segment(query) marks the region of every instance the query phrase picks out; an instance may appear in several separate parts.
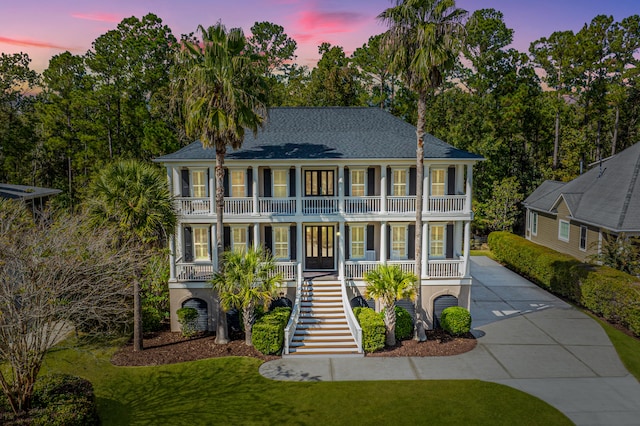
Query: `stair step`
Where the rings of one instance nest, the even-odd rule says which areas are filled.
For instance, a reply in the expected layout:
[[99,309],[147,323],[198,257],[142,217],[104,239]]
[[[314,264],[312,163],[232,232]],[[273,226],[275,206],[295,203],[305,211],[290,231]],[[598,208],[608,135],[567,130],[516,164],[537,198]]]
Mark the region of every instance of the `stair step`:
[[299,323],[296,330],[325,330],[329,332],[333,332],[350,331],[349,327],[346,321],[342,323],[324,323],[320,322],[314,323],[309,322],[305,323]]
[[343,337],[321,336],[304,336],[296,337],[295,335],[290,344],[290,345],[294,345],[300,343],[304,345],[318,343],[322,343],[330,345],[354,344],[354,339],[351,337]]
[[305,318],[301,318],[297,324],[304,325],[317,325],[315,326],[324,325],[343,325],[348,326],[346,319],[342,318],[326,318],[322,319],[310,317]]
[[295,341],[291,342],[290,347],[301,348],[301,347],[318,348],[322,348],[326,349],[329,348],[339,348],[350,347],[357,348],[356,342],[352,339],[349,341],[337,341],[325,342],[321,341],[317,342],[313,341]]
[[338,337],[351,336],[351,331],[347,328],[338,330],[334,329],[316,328],[309,329],[302,329],[294,331],[294,336],[334,336]]

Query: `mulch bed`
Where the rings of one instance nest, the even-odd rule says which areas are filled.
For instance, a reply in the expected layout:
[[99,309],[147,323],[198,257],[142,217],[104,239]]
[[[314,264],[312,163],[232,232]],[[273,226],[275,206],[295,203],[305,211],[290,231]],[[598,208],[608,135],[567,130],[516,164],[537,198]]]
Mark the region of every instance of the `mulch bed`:
[[[183,338],[180,333],[167,331],[153,333],[145,334],[143,346],[144,350],[140,352],[134,352],[131,342],[123,346],[112,356],[112,364],[120,366],[150,366],[176,363],[217,357],[238,356],[254,357],[266,361],[279,359],[279,356],[264,356],[255,349],[244,344],[244,335],[240,333],[230,336],[231,342],[225,345],[215,345],[215,334],[202,334],[190,339]],[[428,339],[425,343],[412,340],[399,341],[395,347],[388,347],[380,351],[365,356],[370,357],[390,357],[411,356],[415,357],[436,356],[450,356],[467,352],[475,348],[477,341],[470,333],[466,336],[460,337],[452,337],[441,330],[428,330],[427,335]]]

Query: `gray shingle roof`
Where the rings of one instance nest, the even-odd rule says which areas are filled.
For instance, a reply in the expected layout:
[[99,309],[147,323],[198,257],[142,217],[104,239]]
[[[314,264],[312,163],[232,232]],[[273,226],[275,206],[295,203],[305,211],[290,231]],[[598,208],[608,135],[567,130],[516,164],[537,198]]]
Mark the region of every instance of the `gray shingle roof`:
[[539,187],[522,203],[531,209],[553,213],[560,198],[565,201],[575,220],[600,226],[610,230],[618,232],[628,231],[640,232],[640,185],[640,142],[604,161],[582,175],[567,183],[546,181]]
[[[354,107],[280,107],[270,109],[267,122],[263,129],[258,132],[257,137],[250,133],[246,134],[243,146],[238,150],[229,150],[225,159],[258,159],[262,160],[275,159],[375,159],[414,158],[416,146],[416,128],[393,115],[378,108]],[[469,159],[480,160],[481,156],[457,149],[433,136],[425,134],[425,158]],[[186,160],[212,160],[216,157],[214,149],[203,149],[201,142],[197,141],[176,152],[156,159],[157,163]]]
[[45,197],[57,194],[62,190],[22,185],[17,185],[0,183],[0,198],[11,199],[18,199],[27,200]]

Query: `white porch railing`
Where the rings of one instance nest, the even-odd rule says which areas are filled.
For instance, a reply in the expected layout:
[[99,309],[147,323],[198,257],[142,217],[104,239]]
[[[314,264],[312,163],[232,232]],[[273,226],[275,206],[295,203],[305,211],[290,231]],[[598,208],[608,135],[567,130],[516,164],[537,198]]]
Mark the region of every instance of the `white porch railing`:
[[306,197],[302,199],[303,203],[303,213],[308,215],[313,214],[333,214],[338,212],[338,202],[337,198],[331,197]]
[[178,214],[183,215],[208,215],[212,213],[211,207],[211,203],[209,198],[199,198],[183,197],[175,198],[175,206]]
[[275,262],[275,269],[274,274],[281,274],[283,281],[295,281],[297,276],[296,271],[298,263],[296,262]]
[[296,205],[295,198],[259,198],[259,213],[268,213],[282,215],[294,215],[295,213]]
[[430,212],[463,212],[465,208],[466,195],[450,195],[448,196],[433,196],[429,197],[429,203],[428,208]]
[[415,196],[391,196],[387,198],[387,212],[397,212],[401,213],[410,212],[415,212]]
[[464,260],[452,259],[447,259],[443,260],[428,260],[428,264],[427,273],[430,278],[450,278],[461,277],[465,275],[462,269],[464,265]]
[[176,262],[176,279],[180,281],[209,281],[213,276],[213,263],[188,263],[178,261],[180,262]]
[[[464,259],[444,259],[442,260],[428,260],[427,265],[427,274],[428,278],[455,278],[464,276],[464,272],[462,269],[464,266]],[[377,261],[345,261],[345,277],[348,279],[362,279],[367,272],[376,268],[381,262]],[[404,260],[400,261],[394,260],[388,260],[387,265],[397,265],[405,272],[413,273],[415,269],[415,262],[412,260]]]
[[399,267],[403,272],[410,273],[414,273],[415,271],[415,261],[413,260],[391,260],[387,261],[388,266],[389,265],[395,265]]
[[288,322],[284,330],[284,342],[283,355],[288,355],[290,352],[290,344],[296,329],[300,313],[301,299],[303,277],[302,270],[302,262],[297,264],[297,274],[296,295],[292,311]]
[[351,332],[356,342],[357,348],[357,353],[361,354],[363,353],[362,346],[362,329],[354,314],[350,304],[346,289],[346,280],[343,278],[341,281],[341,295],[343,308],[348,325]]
[[381,198],[378,196],[365,196],[361,197],[345,197],[344,204],[344,212],[348,214],[356,214],[379,213],[381,208]]
[[253,213],[253,199],[250,197],[225,197],[224,202],[224,213],[231,215],[244,215]]
[[363,278],[366,273],[371,270],[375,269],[380,262],[376,261],[345,261],[345,277],[348,279],[359,279]]

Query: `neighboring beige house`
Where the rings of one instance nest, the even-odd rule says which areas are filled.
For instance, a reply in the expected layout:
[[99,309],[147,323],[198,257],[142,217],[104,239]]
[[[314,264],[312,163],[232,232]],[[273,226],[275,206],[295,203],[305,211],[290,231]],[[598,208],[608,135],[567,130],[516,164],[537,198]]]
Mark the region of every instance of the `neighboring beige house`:
[[[293,315],[286,331],[285,354],[319,353],[326,354],[345,353],[362,354],[360,330],[348,305],[364,292],[363,274],[382,263],[394,264],[409,272],[415,270],[416,128],[378,108],[272,108],[265,126],[256,137],[248,133],[240,150],[229,150],[225,160],[225,178],[224,247],[239,250],[250,245],[262,245],[270,249],[285,280],[281,293],[293,302]],[[430,135],[425,135],[424,195],[423,202],[422,304],[430,326],[443,306],[454,304],[470,308],[469,249],[473,166],[481,157],[455,148]],[[175,311],[184,306],[195,306],[200,312],[201,328],[215,330],[215,299],[207,281],[216,269],[215,150],[203,148],[199,141],[156,160],[166,166],[171,195],[175,196],[179,217],[176,235],[172,241],[170,292],[172,330],[179,329]]]
[[569,182],[544,181],[523,203],[526,209],[526,238],[536,243],[573,256],[583,261],[593,254],[598,254],[608,235],[616,236],[623,233],[628,237],[640,237],[640,142],[615,155],[596,164],[590,170]]

